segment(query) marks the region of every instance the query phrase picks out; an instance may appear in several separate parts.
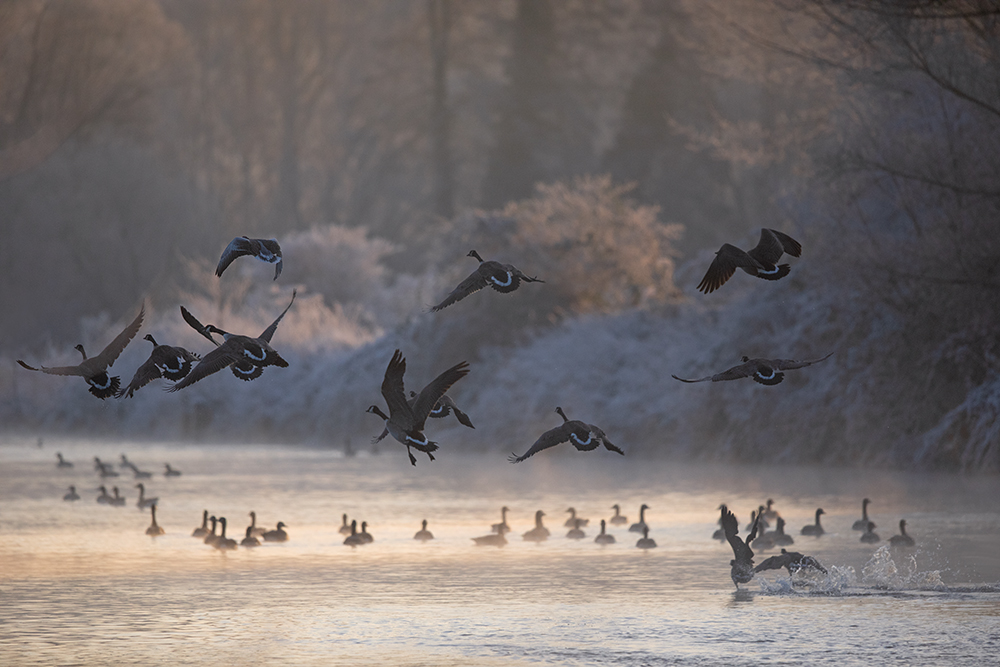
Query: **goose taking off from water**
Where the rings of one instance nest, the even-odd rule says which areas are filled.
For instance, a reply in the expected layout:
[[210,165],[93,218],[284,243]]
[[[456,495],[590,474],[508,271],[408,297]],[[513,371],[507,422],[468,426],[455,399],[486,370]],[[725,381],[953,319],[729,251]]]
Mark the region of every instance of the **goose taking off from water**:
[[386,430],[372,442],[378,442],[388,434],[406,447],[411,464],[416,466],[416,460],[411,451],[411,447],[428,454],[430,460],[434,460],[432,452],[438,449],[437,443],[430,441],[422,432],[427,418],[431,410],[452,385],[469,373],[468,363],[463,361],[443,372],[421,390],[411,406],[405,397],[403,377],[406,369],[406,360],[397,348],[386,369],[380,390],[389,410],[388,416],[376,405],[370,406],[366,411],[385,419]]
[[860,540],[863,543],[870,544],[880,542],[881,540],[880,536],[874,532],[876,525],[874,522],[869,521],[865,532],[861,535]]
[[632,524],[629,528],[629,532],[634,532],[641,533],[647,526],[647,525],[644,519],[644,514],[647,509],[650,509],[648,505],[642,504],[640,508],[640,517],[638,522]]
[[262,536],[265,542],[284,542],[288,540],[288,533],[283,529],[287,526],[284,523],[279,521],[275,530],[264,532]]
[[192,533],[192,537],[199,537],[203,538],[209,534],[209,531],[207,527],[208,519],[208,510],[203,510],[203,520],[201,526],[194,529]]
[[120,376],[109,377],[107,370],[116,360],[141,327],[144,314],[144,303],[136,318],[95,357],[88,358],[82,344],[75,347],[83,357],[83,361],[75,366],[33,368],[21,360],[17,360],[18,364],[29,371],[39,371],[50,375],[81,376],[90,385],[89,392],[102,400],[115,395],[120,389]]
[[820,516],[825,513],[822,508],[818,508],[815,513],[815,523],[804,526],[799,533],[803,535],[818,536],[824,535],[825,531],[821,525],[820,520]]
[[913,538],[906,533],[906,519],[900,519],[899,526],[900,534],[892,536],[889,540],[890,546],[896,548],[907,547],[911,547],[915,546],[915,542]]
[[58,460],[57,467],[60,468],[73,468],[73,463],[69,461],[64,459],[63,455],[57,451],[56,455]]
[[738,590],[740,583],[748,583],[754,576],[753,552],[749,545],[756,538],[758,526],[756,522],[750,532],[745,543],[738,535],[738,522],[734,514],[725,505],[721,507],[722,526],[725,532],[726,538],[734,552],[734,559],[730,560],[731,570],[731,579]]
[[146,498],[144,495],[145,492],[143,483],[139,483],[135,485],[140,491],[140,495],[137,502],[138,509],[144,509],[156,505],[158,502],[159,498]]
[[614,525],[618,525],[627,523],[627,517],[620,514],[620,507],[617,503],[610,508],[614,509],[615,513],[608,522]]
[[146,529],[145,534],[156,537],[155,536],[163,535],[165,532],[163,528],[156,523],[156,505],[154,504],[149,506],[151,513],[151,525]]
[[827,570],[813,557],[804,555],[797,552],[789,552],[782,548],[781,554],[770,557],[754,568],[755,573],[772,569],[779,569],[783,567],[787,569],[790,576],[802,569],[814,569],[826,574]]
[[[289,364],[271,347],[270,342],[280,322],[294,302],[297,291],[293,290],[292,297],[288,305],[276,319],[256,338],[232,334],[210,324],[203,328],[211,333],[217,333],[223,336],[224,342],[203,357],[199,363],[185,377],[167,390],[171,392],[177,391],[230,366],[235,376],[246,381],[255,379],[261,375],[265,367],[272,366],[284,368]],[[193,328],[199,328],[189,321]]]
[[604,545],[605,544],[611,544],[615,543],[615,537],[612,535],[606,533],[606,522],[602,518],[601,522],[601,526],[599,535],[595,537],[595,543]]
[[638,540],[635,547],[642,549],[649,549],[657,547],[656,541],[648,536],[649,528],[645,527],[643,530],[643,537]]
[[518,463],[545,449],[567,442],[571,443],[578,451],[588,451],[596,449],[603,444],[606,449],[624,455],[624,452],[610,441],[602,430],[596,426],[577,420],[569,420],[560,406],[555,411],[563,418],[564,423],[543,433],[524,455],[518,456],[512,453],[507,459],[512,463]]
[[414,539],[421,541],[426,541],[434,539],[433,535],[427,528],[427,521],[425,518],[422,522],[422,528],[414,534]]
[[69,490],[63,497],[63,501],[73,501],[80,500],[80,496],[77,494],[75,486],[69,486]]
[[275,270],[274,281],[278,278],[282,270],[282,257],[280,247],[276,239],[252,239],[244,236],[234,238],[224,250],[221,256],[215,272],[217,276],[221,277],[226,268],[236,259],[243,256],[253,256],[267,263],[275,264]]
[[791,269],[788,264],[777,265],[777,261],[786,253],[794,257],[799,257],[801,253],[801,245],[789,236],[775,230],[763,228],[758,245],[746,251],[727,243],[721,247],[704,277],[696,289],[708,294],[719,288],[729,280],[738,268],[750,274],[766,280],[777,280],[787,275]]
[[[429,418],[446,418],[452,411],[460,423],[470,428],[475,428],[468,415],[460,410],[451,397],[446,394],[441,397],[428,414]],[[409,393],[410,398],[408,401],[412,407],[412,403],[418,397],[417,393],[411,390]]]
[[[171,381],[178,381],[182,379],[190,372],[193,362],[199,361],[200,357],[184,348],[158,344],[150,333],[143,337],[154,346],[149,358],[137,369],[128,387],[122,389],[116,394],[117,398],[131,398],[136,391],[150,382],[161,377]],[[123,460],[123,466],[127,465],[134,468],[127,460]]]
[[495,290],[502,293],[512,292],[518,288],[521,281],[528,282],[546,282],[537,278],[528,276],[512,265],[490,260],[485,262],[475,250],[471,250],[467,256],[476,258],[480,263],[476,270],[458,285],[442,302],[431,308],[431,312],[436,312],[463,299],[468,296],[487,287],[491,287]]
[[869,498],[864,498],[862,502],[862,518],[854,522],[852,526],[852,530],[856,530],[865,531],[869,522],[869,518],[867,512],[867,507],[871,502]]
[[734,380],[750,377],[756,382],[765,385],[772,386],[781,383],[784,377],[784,371],[802,368],[821,362],[829,358],[834,353],[833,352],[819,359],[804,361],[785,359],[769,359],[742,357],[743,363],[717,374],[698,379],[687,379],[672,375],[674,379],[687,383],[695,383],[709,381],[716,382]]
[[547,540],[550,531],[542,525],[542,517],[546,515],[541,509],[535,512],[535,527],[521,535],[524,541],[529,541],[539,542]]
[[252,527],[248,526],[245,533],[245,537],[241,540],[240,545],[244,547],[253,547],[260,546],[260,542],[258,538],[254,535],[252,531]]

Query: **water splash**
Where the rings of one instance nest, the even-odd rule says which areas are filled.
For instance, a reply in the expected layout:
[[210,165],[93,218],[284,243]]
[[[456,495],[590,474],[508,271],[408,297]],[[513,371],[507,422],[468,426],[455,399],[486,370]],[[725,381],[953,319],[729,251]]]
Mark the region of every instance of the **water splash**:
[[803,570],[790,577],[780,577],[773,581],[763,577],[758,577],[761,593],[772,595],[790,594],[807,592],[811,594],[826,595],[839,595],[857,584],[857,577],[854,568],[849,566],[840,567],[835,565],[829,567],[826,574],[811,570]]
[[940,571],[936,570],[923,572],[919,571],[915,554],[907,554],[902,563],[898,564],[894,561],[891,551],[887,545],[879,548],[864,567],[862,571],[862,581],[866,584],[882,590],[899,590],[908,589],[929,590],[945,590],[946,586],[942,580]]

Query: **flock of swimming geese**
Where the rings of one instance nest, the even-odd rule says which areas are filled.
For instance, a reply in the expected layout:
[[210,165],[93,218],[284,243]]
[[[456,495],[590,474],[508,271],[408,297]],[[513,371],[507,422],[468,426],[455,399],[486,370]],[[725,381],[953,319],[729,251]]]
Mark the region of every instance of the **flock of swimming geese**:
[[[77,366],[34,367],[18,359],[23,368],[48,374],[83,377],[93,395],[101,399],[131,397],[141,388],[159,377],[174,383],[166,391],[176,392],[228,367],[239,380],[254,381],[268,366],[287,367],[288,363],[270,344],[278,326],[294,302],[296,293],[293,289],[291,302],[259,336],[234,334],[211,324],[203,324],[181,305],[182,319],[216,347],[202,356],[178,346],[161,345],[148,333],[144,338],[154,346],[148,359],[137,369],[128,385],[122,388],[120,377],[109,375],[108,370],[141,328],[144,315],[144,303],[135,319],[96,356],[88,357],[82,345],[75,346],[84,358]],[[405,358],[398,348],[388,363],[380,388],[388,410],[388,415],[376,404],[366,410],[384,420],[385,427],[374,443],[389,435],[405,447],[411,464],[417,465],[412,449],[425,453],[431,461],[439,447],[423,433],[427,418],[443,418],[454,412],[459,422],[473,429],[472,421],[446,392],[470,372],[466,361],[450,367],[417,392],[404,392]],[[721,287],[738,269],[764,280],[778,280],[789,274],[790,265],[777,263],[784,253],[799,258],[802,245],[784,233],[764,227],[757,246],[746,251],[726,243],[720,248],[697,289],[707,295]],[[483,259],[474,249],[466,255],[479,261],[478,267],[430,311],[435,313],[487,287],[502,293],[514,292],[522,283],[545,282],[527,275],[513,265]],[[523,455],[511,454],[510,462],[519,463],[543,450],[568,442],[580,451],[591,451],[603,445],[607,450],[625,455],[598,426],[577,420],[570,420],[561,407],[555,408],[564,422],[542,434]],[[829,354],[816,360],[764,359],[743,357],[740,365],[700,379],[673,378],[687,383],[734,380],[748,377],[765,386],[781,383],[785,371],[806,367],[829,358]],[[282,271],[282,252],[276,239],[252,239],[244,236],[233,239],[223,251],[215,272],[220,278],[227,267],[239,257],[250,256],[275,265],[275,281]],[[197,529],[216,546],[236,543],[225,536],[226,518],[209,517],[206,511],[202,526]],[[736,519],[728,520],[724,507],[722,525],[740,563],[745,563],[749,547],[728,528]],[[489,535],[476,539],[477,544],[505,543],[505,521]],[[367,534],[364,522],[361,533],[346,524],[340,528],[350,539],[363,543]],[[542,511],[536,512],[536,526],[523,537],[549,535],[541,522]],[[647,529],[637,546],[648,548],[656,546]],[[157,534],[155,501],[146,505],[154,514],[148,534]],[[579,526],[567,522],[572,537],[582,537],[583,519]],[[104,492],[98,501],[118,504],[117,488],[113,497]],[[264,540],[270,532],[288,538],[280,522],[276,531],[260,531]],[[613,542],[602,519],[601,543]],[[257,526],[250,524],[244,542],[256,538]],[[630,529],[643,533],[643,518]],[[617,508],[611,524],[623,522]],[[215,536],[216,525],[221,526],[222,534]],[[755,537],[756,524],[747,543]],[[210,519],[213,526],[209,534],[207,524]],[[221,343],[212,334],[221,335]]]

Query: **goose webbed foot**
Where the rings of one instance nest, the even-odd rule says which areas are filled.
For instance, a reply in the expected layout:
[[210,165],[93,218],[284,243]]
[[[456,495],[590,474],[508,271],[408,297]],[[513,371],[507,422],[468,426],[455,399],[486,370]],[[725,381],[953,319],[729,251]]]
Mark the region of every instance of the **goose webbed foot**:
[[416,459],[415,457],[412,453],[409,446],[407,448],[407,453],[412,466],[416,466]]

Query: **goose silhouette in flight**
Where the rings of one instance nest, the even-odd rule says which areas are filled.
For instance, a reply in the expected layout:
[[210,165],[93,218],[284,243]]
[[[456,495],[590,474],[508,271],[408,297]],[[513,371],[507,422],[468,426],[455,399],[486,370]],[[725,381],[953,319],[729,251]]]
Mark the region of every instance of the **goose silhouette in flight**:
[[768,280],[778,280],[789,274],[790,268],[788,264],[776,265],[783,253],[798,258],[801,254],[801,245],[789,236],[776,230],[763,228],[758,245],[747,251],[727,243],[723,244],[702,280],[696,289],[708,294],[718,289],[728,281],[738,268],[753,276]]
[[278,278],[282,270],[282,256],[280,246],[276,239],[252,239],[242,235],[233,239],[223,251],[216,269],[216,275],[221,277],[223,273],[233,261],[242,256],[253,256],[267,263],[275,264],[275,270],[274,281]]
[[743,379],[748,377],[760,384],[771,386],[781,383],[784,378],[784,371],[802,368],[821,362],[832,356],[833,352],[819,359],[804,361],[785,359],[769,359],[742,357],[743,363],[720,373],[698,379],[686,379],[675,375],[671,375],[674,379],[687,383],[693,383],[710,381],[715,382]]
[[555,411],[563,418],[564,423],[543,433],[528,450],[521,456],[512,453],[507,459],[512,463],[518,463],[545,449],[555,446],[562,443],[569,442],[579,451],[591,451],[602,445],[609,450],[624,455],[624,451],[619,448],[610,441],[602,430],[596,426],[577,420],[569,420],[561,407],[557,407]]
[[535,277],[529,277],[520,270],[512,265],[490,260],[483,260],[476,250],[472,250],[466,255],[477,259],[480,263],[476,270],[464,280],[441,302],[431,308],[431,312],[437,312],[489,286],[498,292],[507,293],[515,291],[523,280],[527,283],[534,282],[546,282]]

